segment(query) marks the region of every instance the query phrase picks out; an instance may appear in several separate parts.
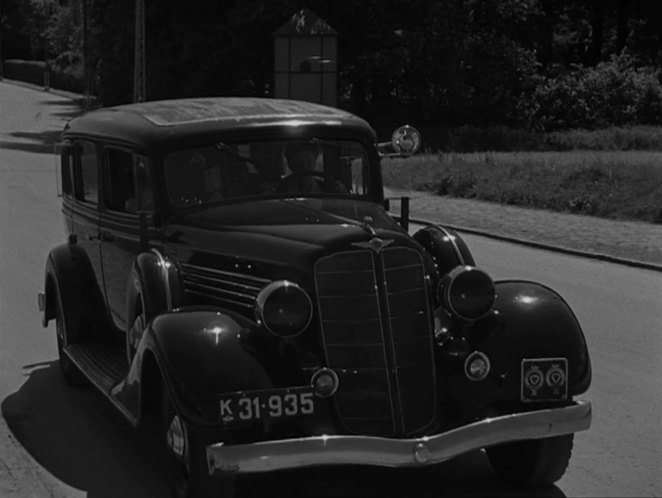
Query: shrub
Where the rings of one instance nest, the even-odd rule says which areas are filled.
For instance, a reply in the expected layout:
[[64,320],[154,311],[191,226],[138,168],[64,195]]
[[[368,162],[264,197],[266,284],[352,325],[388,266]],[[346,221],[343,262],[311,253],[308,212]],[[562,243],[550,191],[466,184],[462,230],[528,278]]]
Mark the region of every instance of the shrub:
[[4,66],[5,71],[5,75],[7,78],[32,83],[36,85],[45,85],[45,63],[42,61],[38,61],[14,59],[7,59]]
[[648,67],[636,67],[629,56],[623,54],[590,68],[580,66],[572,73],[546,79],[537,88],[534,95],[538,107],[533,121],[543,128],[549,130],[576,128],[585,128],[592,129],[611,126],[620,126],[640,124],[662,124],[662,86],[658,78],[660,70]]

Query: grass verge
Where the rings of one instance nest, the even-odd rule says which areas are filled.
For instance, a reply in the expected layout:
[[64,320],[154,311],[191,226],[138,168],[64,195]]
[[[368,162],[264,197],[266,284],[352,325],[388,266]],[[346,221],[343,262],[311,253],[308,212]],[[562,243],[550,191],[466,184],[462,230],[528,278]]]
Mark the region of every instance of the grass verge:
[[575,151],[571,152],[502,152],[422,154],[406,159],[385,159],[382,163],[385,186],[427,191],[442,195],[475,199],[519,206],[590,215],[613,219],[634,220],[662,224],[662,152],[634,151]]

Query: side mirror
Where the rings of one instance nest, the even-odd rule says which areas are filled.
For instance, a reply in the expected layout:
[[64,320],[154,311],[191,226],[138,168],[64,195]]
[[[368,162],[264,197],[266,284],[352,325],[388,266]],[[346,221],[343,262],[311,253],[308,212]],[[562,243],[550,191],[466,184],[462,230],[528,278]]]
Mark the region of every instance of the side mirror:
[[420,149],[421,143],[421,134],[417,129],[409,125],[404,125],[395,129],[392,134],[390,142],[382,142],[378,144],[378,150],[381,157],[407,157],[414,154]]
[[405,125],[397,128],[393,133],[391,139],[391,143],[394,151],[404,155],[413,155],[420,149],[421,141],[421,133],[415,128],[409,125]]

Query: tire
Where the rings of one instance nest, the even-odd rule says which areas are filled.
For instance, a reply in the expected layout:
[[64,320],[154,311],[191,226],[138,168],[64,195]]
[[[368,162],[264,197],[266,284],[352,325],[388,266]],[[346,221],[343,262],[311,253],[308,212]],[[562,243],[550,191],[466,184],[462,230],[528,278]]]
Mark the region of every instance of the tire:
[[58,353],[60,368],[64,378],[68,384],[74,387],[83,387],[89,385],[89,381],[75,363],[69,357],[64,351],[64,346],[69,343],[68,339],[69,337],[59,296],[56,296],[56,332]]
[[[202,435],[183,420],[174,410],[167,393],[163,393],[161,435],[161,445],[166,453],[166,475],[172,498],[233,498],[235,494],[235,476],[229,476],[212,478],[209,474],[205,450],[205,440]],[[178,449],[177,454],[173,447]]]
[[551,485],[560,479],[565,472],[569,463],[572,451],[574,434],[559,436],[541,439],[520,441],[486,448],[486,453],[493,469],[501,477],[513,483],[529,486],[540,486]]

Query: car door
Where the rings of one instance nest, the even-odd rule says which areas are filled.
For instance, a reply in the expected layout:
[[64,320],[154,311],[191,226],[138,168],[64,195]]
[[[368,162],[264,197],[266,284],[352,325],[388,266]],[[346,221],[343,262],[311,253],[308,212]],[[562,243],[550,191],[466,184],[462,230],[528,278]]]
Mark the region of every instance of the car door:
[[[154,198],[152,191],[149,163],[147,159],[126,148],[106,146],[103,151],[102,167],[104,182],[104,207],[100,222],[100,231],[102,242],[103,271],[105,286],[105,292],[110,312],[115,326],[122,331],[127,331],[127,305],[126,300],[128,279],[133,262],[140,252],[147,249],[146,242],[146,227],[153,226]],[[145,225],[141,230],[141,212],[143,213]]]
[[[96,145],[93,142],[81,139],[72,140],[71,156],[73,161],[74,192],[73,201],[68,203],[68,213],[67,221],[70,225],[70,230],[76,245],[84,250],[89,260],[94,277],[91,283],[96,288],[86,289],[85,293],[94,292],[103,292],[103,275],[101,261],[101,240],[99,231],[100,215],[100,171]],[[95,321],[88,333],[91,336],[102,333],[98,328],[100,324],[106,323],[106,317]]]

